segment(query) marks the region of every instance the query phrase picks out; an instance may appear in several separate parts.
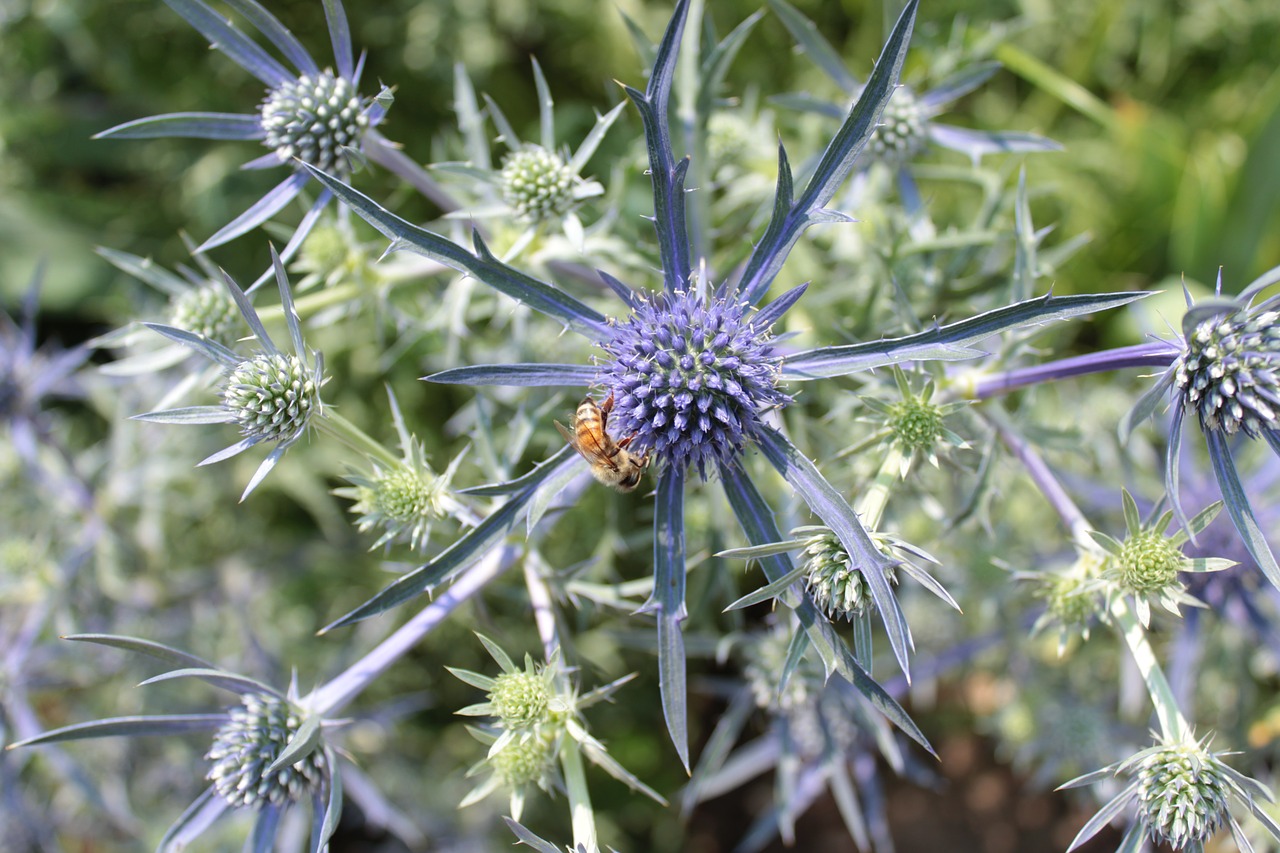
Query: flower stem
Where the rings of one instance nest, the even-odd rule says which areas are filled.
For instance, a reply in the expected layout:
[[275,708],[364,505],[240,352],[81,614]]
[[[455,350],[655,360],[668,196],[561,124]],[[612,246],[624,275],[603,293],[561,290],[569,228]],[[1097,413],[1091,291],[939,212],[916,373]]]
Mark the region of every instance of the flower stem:
[[951,393],[963,399],[982,400],[1040,383],[1100,372],[1139,367],[1167,367],[1177,358],[1179,351],[1177,346],[1161,341],[1112,349],[1048,362],[995,374],[985,375],[972,371],[953,377]]
[[330,407],[324,410],[322,417],[316,419],[317,429],[340,441],[348,447],[390,467],[395,467],[401,464],[400,459],[344,417]]
[[[1153,705],[1162,734],[1168,739],[1180,739],[1189,727],[1130,601],[1126,595],[1112,595],[1108,606],[1113,626],[1122,637],[1142,675]],[[994,425],[1003,442],[1025,466],[1032,479],[1054,508],[1081,547],[1092,547],[1091,526],[1083,514],[1067,494],[1048,466],[1034,449],[1016,433],[1003,413],[992,407],[982,415]]]
[[865,527],[871,532],[878,528],[888,501],[892,485],[898,479],[905,457],[901,448],[891,446],[875,477],[863,493],[859,501],[856,510]]
[[451,586],[403,626],[343,672],[317,689],[303,702],[304,706],[322,714],[336,712],[352,700],[453,612],[459,606],[504,572],[521,553],[521,548],[507,546],[489,553],[475,565],[461,574]]
[[1152,700],[1163,739],[1172,742],[1181,741],[1188,730],[1189,726],[1180,709],[1173,691],[1157,661],[1156,656],[1139,621],[1128,596],[1114,595],[1109,605],[1109,611],[1116,630],[1120,633],[1141,673]]

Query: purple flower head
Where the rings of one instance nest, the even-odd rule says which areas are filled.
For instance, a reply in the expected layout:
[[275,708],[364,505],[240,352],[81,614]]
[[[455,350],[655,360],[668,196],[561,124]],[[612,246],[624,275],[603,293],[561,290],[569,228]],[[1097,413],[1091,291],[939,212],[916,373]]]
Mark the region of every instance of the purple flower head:
[[1199,322],[1186,336],[1186,349],[1176,366],[1175,383],[1187,410],[1194,410],[1204,431],[1221,430],[1229,435],[1242,431],[1251,438],[1257,439],[1263,430],[1275,430],[1280,423],[1280,316],[1272,299],[1255,308],[1240,308],[1229,313],[1217,313]]
[[682,469],[694,463],[705,480],[708,466],[730,461],[761,428],[761,411],[787,405],[792,398],[777,389],[781,357],[773,355],[770,329],[753,324],[748,305],[722,291],[709,298],[695,292],[675,291],[638,300],[632,315],[611,327],[613,335],[599,344],[608,354],[597,380],[615,399],[610,425],[616,438],[632,436],[631,448],[653,453],[667,464]]

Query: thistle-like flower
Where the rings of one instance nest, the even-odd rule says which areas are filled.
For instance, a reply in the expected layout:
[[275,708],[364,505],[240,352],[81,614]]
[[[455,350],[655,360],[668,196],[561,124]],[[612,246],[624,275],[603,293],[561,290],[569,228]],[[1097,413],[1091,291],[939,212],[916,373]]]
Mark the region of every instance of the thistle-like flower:
[[233,807],[259,807],[269,804],[277,806],[298,801],[321,790],[327,769],[322,751],[313,751],[300,760],[277,769],[280,756],[297,738],[306,720],[304,713],[289,701],[272,693],[250,693],[242,694],[240,706],[229,709],[227,721],[216,731],[213,743],[205,758],[214,763],[206,778],[213,782],[218,795]]
[[893,374],[899,397],[898,401],[888,402],[875,395],[863,395],[858,399],[874,413],[869,419],[881,428],[871,439],[845,451],[841,455],[865,447],[874,442],[882,442],[898,451],[901,458],[898,474],[905,479],[916,456],[922,456],[935,467],[939,467],[939,453],[956,449],[969,449],[969,444],[946,424],[947,418],[968,404],[964,401],[934,403],[935,382],[930,378],[918,393],[914,391],[905,372],[895,364]]
[[1103,610],[1104,601],[1098,590],[1098,581],[1106,557],[1095,544],[1087,543],[1077,547],[1075,561],[1065,569],[1034,572],[1016,572],[1014,578],[1029,581],[1036,585],[1035,595],[1044,601],[1045,609],[1037,618],[1032,629],[1032,636],[1054,628],[1058,631],[1057,653],[1060,658],[1065,653],[1069,640],[1076,634],[1087,641],[1092,627]]
[[710,298],[695,291],[678,291],[638,299],[631,315],[611,327],[612,335],[599,343],[607,354],[595,381],[616,399],[611,422],[620,436],[633,436],[631,448],[650,453],[680,471],[694,465],[704,480],[709,466],[731,462],[749,442],[755,442],[763,428],[762,413],[785,406],[792,398],[778,389],[781,359],[773,354],[771,327],[750,315],[749,306],[722,287]]
[[177,327],[150,323],[146,325],[167,338],[188,346],[225,369],[220,405],[191,407],[158,411],[135,416],[139,420],[180,424],[230,423],[239,426],[243,440],[203,460],[200,465],[222,461],[265,441],[276,445],[247,484],[242,500],[260,483],[288,449],[305,434],[313,419],[324,414],[319,391],[325,380],[322,354],[305,348],[299,320],[281,260],[272,247],[272,256],[283,309],[293,346],[293,353],[282,352],[267,334],[247,295],[223,272],[224,285],[262,349],[247,358],[210,339]]
[[63,727],[8,745],[8,749],[66,741],[114,736],[167,735],[213,730],[213,741],[205,757],[213,764],[205,777],[212,783],[167,831],[159,846],[162,851],[186,847],[228,809],[252,809],[257,812],[253,838],[270,850],[283,810],[301,801],[309,801],[315,817],[311,850],[321,850],[338,825],[342,803],[342,788],[336,750],[326,742],[324,732],[341,723],[310,713],[300,704],[295,683],[284,693],[249,677],[218,668],[201,658],[159,643],[121,635],[85,634],[65,638],[143,653],[179,668],[143,681],[143,685],[183,678],[195,678],[238,694],[241,702],[231,708],[213,713],[136,716],[105,719]]
[[[346,176],[366,157],[387,162],[386,142],[373,130],[382,120],[392,100],[388,88],[372,99],[359,94],[364,58],[355,61],[347,19],[341,0],[323,3],[338,70],[321,68],[292,33],[255,0],[240,0],[236,5],[252,25],[263,35],[296,70],[289,69],[202,0],[166,0],[167,4],[205,36],[210,43],[268,87],[257,112],[250,114],[189,112],[160,115],[131,121],[99,133],[95,138],[134,139],[172,136],[261,142],[270,152],[245,165],[251,170],[287,165],[293,173],[229,224],[219,230],[198,248],[201,252],[241,236],[272,217],[297,196],[311,178],[297,163],[304,162]],[[333,195],[323,190],[281,254],[289,260]]]
[[[577,211],[585,201],[605,194],[601,182],[583,177],[582,172],[626,104],[619,104],[603,115],[597,114],[596,122],[575,152],[556,142],[554,101],[538,61],[531,59],[539,106],[539,141],[522,141],[496,102],[485,95],[486,111],[481,114],[469,76],[459,67],[455,80],[455,102],[461,131],[467,143],[467,163],[440,163],[434,167],[443,174],[452,174],[468,183],[464,192],[471,199],[450,216],[471,219],[481,218],[514,221],[520,230],[502,250],[505,259],[517,256],[547,229],[561,229],[580,255],[586,250],[586,231]],[[492,120],[508,152],[495,168],[487,141],[486,119]]]
[[576,749],[615,778],[660,803],[665,804],[663,798],[623,768],[587,730],[581,711],[609,697],[634,676],[628,676],[580,696],[570,683],[569,674],[557,654],[547,664],[537,664],[526,654],[523,668],[517,666],[501,648],[483,635],[476,635],[503,672],[494,678],[472,671],[446,667],[453,675],[470,685],[487,692],[486,701],[459,709],[458,715],[496,718],[488,729],[468,728],[472,735],[489,747],[487,757],[472,768],[468,775],[488,774],[487,778],[464,798],[459,807],[473,804],[502,789],[509,791],[511,817],[519,822],[528,791],[535,786],[549,792],[563,786],[557,762],[563,749]]
[[1141,397],[1119,426],[1122,438],[1135,426],[1152,415],[1167,392],[1172,399],[1165,468],[1166,489],[1175,517],[1184,529],[1189,529],[1189,522],[1181,507],[1179,483],[1180,453],[1184,419],[1194,411],[1207,445],[1215,476],[1229,515],[1251,557],[1274,586],[1280,589],[1280,568],[1255,514],[1231,454],[1231,441],[1241,435],[1252,440],[1261,437],[1280,455],[1280,335],[1276,325],[1280,317],[1280,296],[1273,296],[1254,304],[1254,298],[1280,281],[1280,266],[1263,274],[1233,298],[1223,297],[1220,269],[1213,299],[1193,304],[1187,292],[1188,309],[1182,320],[1182,333],[1176,341],[1163,343],[1177,354],[1156,383]]
[[393,420],[400,440],[402,459],[392,466],[383,461],[372,460],[370,474],[351,474],[346,477],[354,485],[334,490],[334,494],[354,501],[350,510],[358,516],[357,527],[362,533],[376,529],[382,531],[371,550],[395,541],[407,542],[415,551],[424,551],[429,540],[433,523],[447,517],[458,508],[451,491],[452,480],[466,453],[466,449],[457,455],[442,474],[437,474],[429,465],[421,444],[409,431],[394,394],[388,389]]
[[[899,86],[885,106],[879,126],[868,142],[869,157],[863,165],[880,162],[897,172],[900,183],[909,188],[908,194],[918,206],[919,194],[909,173],[904,167],[921,154],[930,143],[968,155],[976,164],[985,154],[1061,150],[1059,143],[1031,133],[1012,131],[983,131],[949,125],[933,120],[953,102],[976,89],[1000,69],[1000,63],[987,61],[975,63],[954,73],[929,90],[919,94],[908,86]],[[860,97],[865,85],[838,62],[839,53],[823,38],[815,25],[785,0],[768,0],[769,7],[778,15],[802,49],[811,56],[852,102]],[[806,94],[778,100],[802,109],[841,119],[847,111],[847,105],[825,103]]]
[[1280,829],[1259,804],[1259,800],[1275,801],[1270,791],[1258,781],[1237,772],[1220,759],[1223,754],[1208,751],[1209,735],[1199,741],[1188,735],[1180,739],[1164,739],[1122,761],[1067,782],[1061,788],[1081,787],[1113,776],[1128,776],[1127,785],[1082,828],[1068,850],[1075,850],[1126,809],[1135,808],[1136,816],[1119,849],[1137,849],[1144,834],[1154,843],[1170,845],[1174,850],[1200,850],[1224,824],[1228,827],[1239,850],[1253,850],[1235,816],[1229,810],[1233,802],[1249,810],[1275,839],[1280,840]]
[[1203,603],[1187,593],[1177,576],[1182,572],[1219,572],[1236,564],[1232,561],[1219,558],[1188,557],[1181,550],[1191,537],[1209,525],[1222,509],[1222,502],[1212,504],[1189,521],[1187,529],[1177,529],[1172,536],[1164,535],[1174,518],[1173,510],[1166,511],[1153,523],[1143,525],[1135,502],[1127,490],[1122,490],[1122,500],[1127,533],[1123,543],[1097,530],[1090,533],[1109,555],[1097,580],[1102,589],[1134,596],[1139,621],[1147,628],[1150,620],[1150,603],[1153,599],[1173,615],[1180,615],[1178,605],[1205,607]]

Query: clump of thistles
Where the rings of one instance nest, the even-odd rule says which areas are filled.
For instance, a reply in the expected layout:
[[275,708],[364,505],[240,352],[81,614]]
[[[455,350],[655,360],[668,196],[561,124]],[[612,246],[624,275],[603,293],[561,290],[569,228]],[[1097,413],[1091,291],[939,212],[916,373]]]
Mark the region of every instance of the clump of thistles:
[[298,801],[305,795],[318,790],[324,779],[325,764],[323,752],[317,749],[292,765],[267,773],[304,723],[303,715],[285,699],[263,693],[243,695],[241,705],[228,713],[228,719],[217,732],[206,758],[214,763],[206,778],[213,782],[219,796],[235,807],[252,807]]
[[265,132],[264,145],[274,151],[283,164],[298,159],[324,171],[344,177],[350,173],[349,156],[356,151],[369,124],[364,103],[349,81],[326,70],[315,76],[305,75],[280,85],[268,94],[260,109],[260,123]]
[[1186,339],[1186,349],[1176,367],[1175,380],[1187,409],[1195,411],[1203,430],[1220,430],[1230,435],[1240,431],[1256,439],[1262,430],[1277,428],[1280,409],[1280,311],[1264,310],[1255,313],[1239,310],[1214,316],[1199,323]]
[[597,380],[616,399],[609,426],[615,436],[632,436],[631,449],[651,452],[665,463],[680,468],[694,464],[705,479],[708,465],[732,459],[761,429],[761,412],[788,404],[792,398],[778,390],[780,358],[773,355],[771,330],[753,325],[746,302],[735,302],[722,291],[709,298],[693,291],[655,294],[638,302],[631,316],[613,325],[613,336],[600,344],[608,355]]

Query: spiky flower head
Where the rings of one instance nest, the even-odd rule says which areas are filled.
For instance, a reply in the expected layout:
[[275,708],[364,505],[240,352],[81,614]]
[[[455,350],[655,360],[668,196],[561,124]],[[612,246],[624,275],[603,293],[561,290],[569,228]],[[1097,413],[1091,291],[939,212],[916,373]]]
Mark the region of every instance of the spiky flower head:
[[867,144],[867,150],[875,159],[896,167],[911,160],[924,150],[928,142],[926,127],[927,118],[914,92],[906,86],[900,86],[893,93],[886,105],[878,127]]
[[756,326],[747,314],[747,303],[734,301],[722,291],[709,298],[690,290],[656,294],[637,301],[632,315],[614,325],[612,337],[600,343],[608,355],[596,380],[616,399],[609,423],[616,437],[632,436],[631,449],[653,452],[668,465],[681,469],[693,464],[705,480],[708,465],[732,459],[761,429],[761,413],[768,408],[786,406],[792,399],[778,389],[780,358],[773,355],[770,329]]
[[244,437],[276,442],[293,441],[305,431],[311,418],[322,406],[319,393],[323,377],[317,366],[308,368],[297,355],[263,352],[242,362],[229,372],[222,393],[223,407],[234,416]]
[[1195,411],[1204,431],[1222,431],[1229,435],[1242,431],[1252,438],[1258,438],[1262,431],[1280,427],[1280,311],[1272,309],[1252,310],[1236,307],[1196,306],[1211,315],[1196,323],[1185,337],[1185,349],[1175,366],[1175,381],[1186,409]]
[[557,154],[538,145],[527,144],[507,155],[501,173],[501,188],[504,199],[521,218],[533,222],[539,222],[558,217],[570,211],[576,202],[573,190],[576,176],[573,170]]
[[1186,558],[1171,540],[1152,530],[1141,530],[1125,539],[1114,561],[1123,587],[1131,591],[1140,593],[1157,592],[1176,582],[1178,573]]
[[1228,813],[1228,791],[1221,763],[1199,743],[1189,740],[1160,746],[1148,751],[1137,767],[1138,784],[1136,797],[1141,819],[1146,823],[1150,839],[1156,843],[1166,843],[1175,849],[1183,849],[1186,845],[1206,842],[1226,820]]
[[1121,491],[1127,534],[1123,543],[1095,530],[1091,535],[1108,552],[1107,564],[1100,577],[1101,583],[1134,596],[1138,617],[1144,626],[1149,624],[1150,598],[1175,615],[1179,615],[1179,605],[1204,606],[1202,602],[1188,594],[1178,577],[1180,572],[1208,572],[1219,571],[1234,565],[1233,561],[1217,558],[1194,558],[1183,554],[1182,548],[1193,534],[1207,527],[1222,509],[1222,502],[1216,502],[1189,521],[1187,530],[1177,529],[1171,537],[1164,534],[1173,520],[1173,511],[1168,511],[1152,524],[1142,524],[1135,501],[1126,489]]
[[[850,556],[833,531],[821,526],[807,540],[803,553],[806,570],[806,585],[816,604],[832,618],[856,619],[867,615],[874,607],[870,589],[861,571],[853,565]],[[891,568],[885,572],[891,583],[896,582],[896,573]]]
[[497,676],[488,697],[494,713],[499,719],[504,728],[513,729],[529,728],[550,721],[551,686],[541,672],[515,671]]
[[172,299],[169,311],[169,319],[171,325],[228,347],[232,346],[242,333],[243,323],[239,310],[234,300],[220,283],[210,281],[183,291]]
[[969,447],[968,443],[947,426],[945,419],[967,404],[964,400],[939,404],[932,402],[936,386],[932,379],[927,380],[919,392],[913,390],[911,381],[903,370],[895,365],[892,373],[899,396],[897,400],[890,402],[876,395],[862,395],[859,400],[873,412],[868,419],[879,425],[883,441],[900,452],[902,456],[898,473],[904,477],[909,473],[912,461],[918,455],[922,455],[935,467],[939,465],[938,454],[950,448],[964,449]]
[[303,713],[286,700],[267,693],[246,693],[240,706],[228,711],[228,719],[217,732],[206,758],[214,763],[207,776],[222,798],[234,807],[253,807],[297,801],[305,795],[317,791],[325,778],[324,752],[317,748],[295,763],[271,773],[266,772],[276,761],[304,723]]
[[291,163],[297,159],[344,178],[352,172],[352,158],[357,155],[362,138],[370,124],[366,103],[358,94],[350,81],[326,69],[315,75],[305,74],[282,83],[268,93],[260,108],[260,122],[265,135],[263,144],[274,152],[282,163]]
[[503,747],[489,757],[488,761],[494,772],[506,787],[515,788],[536,784],[544,788],[550,787],[549,779],[555,775],[556,737],[551,730],[543,730],[524,737],[507,741]]

